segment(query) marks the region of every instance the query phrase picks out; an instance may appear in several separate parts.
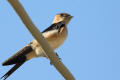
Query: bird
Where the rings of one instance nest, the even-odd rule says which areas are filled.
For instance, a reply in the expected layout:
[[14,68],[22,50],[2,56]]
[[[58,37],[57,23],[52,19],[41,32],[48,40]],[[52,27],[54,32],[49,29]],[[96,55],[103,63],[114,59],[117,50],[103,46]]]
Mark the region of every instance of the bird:
[[[73,16],[69,15],[71,14],[65,13],[61,13],[57,14],[54,18],[52,23],[47,29],[43,30],[42,34],[46,39],[48,42],[50,46],[53,50],[57,49],[59,46],[63,44],[66,39],[68,34],[68,30],[67,28],[68,24],[71,20]],[[23,48],[21,49],[16,53],[12,56],[2,63],[2,66],[14,65],[5,75],[0,78],[5,80],[14,72],[22,65],[27,61],[33,59],[33,58],[42,57],[46,57],[47,59],[47,55],[46,54],[37,41],[35,39],[33,40]],[[56,55],[58,56],[57,52]]]

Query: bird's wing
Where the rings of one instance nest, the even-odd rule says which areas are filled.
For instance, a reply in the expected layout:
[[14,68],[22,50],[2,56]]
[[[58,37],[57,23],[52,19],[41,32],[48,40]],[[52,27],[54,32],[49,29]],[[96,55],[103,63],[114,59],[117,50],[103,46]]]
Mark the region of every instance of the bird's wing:
[[52,25],[43,31],[42,33],[46,33],[45,32],[57,29],[58,31],[59,32],[61,28],[65,26],[65,23],[61,21],[62,22],[52,24]]
[[26,55],[31,52],[33,51],[33,50],[30,44],[29,44],[22,49],[12,56],[7,60],[2,63],[3,66],[12,65],[13,64],[20,63],[26,61]]
[[15,64],[5,75],[1,77],[1,79],[4,78],[2,79],[6,80],[6,78],[7,78],[15,71],[27,60],[27,56],[26,55],[33,51],[33,50],[30,44],[29,44],[15,54],[7,60],[1,64],[4,66]]
[[23,64],[24,64],[25,60],[24,62],[16,63],[5,75],[0,78],[2,79],[3,77],[3,80],[5,80],[15,71]]

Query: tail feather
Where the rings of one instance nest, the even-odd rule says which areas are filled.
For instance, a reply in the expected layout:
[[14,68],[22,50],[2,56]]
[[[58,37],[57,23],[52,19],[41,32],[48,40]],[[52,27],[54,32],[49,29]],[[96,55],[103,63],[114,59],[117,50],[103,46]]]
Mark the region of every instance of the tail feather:
[[28,54],[33,51],[33,50],[30,44],[29,44],[15,54],[9,58],[9,59],[2,63],[3,66],[14,65],[5,75],[1,77],[1,79],[6,80],[6,78],[7,78],[15,71],[26,61],[27,61],[27,54]]
[[25,61],[26,61],[26,55],[33,51],[33,50],[30,44],[29,44],[23,48],[15,54],[8,59],[2,63],[3,66],[12,65],[12,64],[21,63]]
[[5,75],[1,77],[1,79],[4,78],[3,80],[5,80],[15,71],[25,62],[20,62],[22,63],[16,63]]

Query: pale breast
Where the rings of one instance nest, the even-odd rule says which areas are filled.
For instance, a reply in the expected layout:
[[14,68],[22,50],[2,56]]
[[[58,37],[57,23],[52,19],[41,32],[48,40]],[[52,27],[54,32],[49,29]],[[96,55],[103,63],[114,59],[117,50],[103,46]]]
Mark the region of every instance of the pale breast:
[[52,38],[47,38],[48,41],[51,47],[54,49],[58,48],[61,44],[63,44],[66,39],[68,32],[67,33],[67,28],[65,27],[62,28],[64,29],[60,29],[62,30],[58,33],[60,34],[56,33]]
[[[50,32],[44,33],[43,32],[43,36],[48,40],[48,42],[53,49],[59,48],[58,47],[62,44],[63,44],[67,36],[67,32],[68,34],[67,29],[66,27],[62,27],[64,28],[62,29],[61,30],[58,34],[58,31],[56,30]],[[33,49],[35,50],[36,54],[37,57],[44,56],[45,56],[45,54],[41,47],[39,45],[37,41],[35,40],[33,40],[31,46],[32,44]]]

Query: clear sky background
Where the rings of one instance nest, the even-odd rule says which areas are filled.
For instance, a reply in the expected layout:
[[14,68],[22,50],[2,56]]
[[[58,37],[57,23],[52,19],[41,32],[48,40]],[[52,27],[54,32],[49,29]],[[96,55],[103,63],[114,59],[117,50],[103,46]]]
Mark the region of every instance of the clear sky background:
[[[37,27],[42,31],[46,28],[51,24],[54,17],[57,13],[65,12],[69,13],[75,17],[73,18],[68,26],[69,34],[67,39],[63,45],[58,49],[56,51],[62,59],[62,61],[68,68],[72,73],[75,76],[76,80],[120,80],[120,0],[20,0],[20,1],[25,8],[27,12]],[[4,67],[1,64],[2,62],[11,56],[15,53],[20,49],[30,42],[33,38],[26,28],[25,27],[13,9],[7,1],[8,0],[0,0],[0,76],[1,76],[7,72],[12,66]],[[7,79],[9,80],[64,80],[64,79],[53,66],[50,65],[48,60],[44,58],[37,58],[31,60],[27,62],[22,66],[13,74]]]

